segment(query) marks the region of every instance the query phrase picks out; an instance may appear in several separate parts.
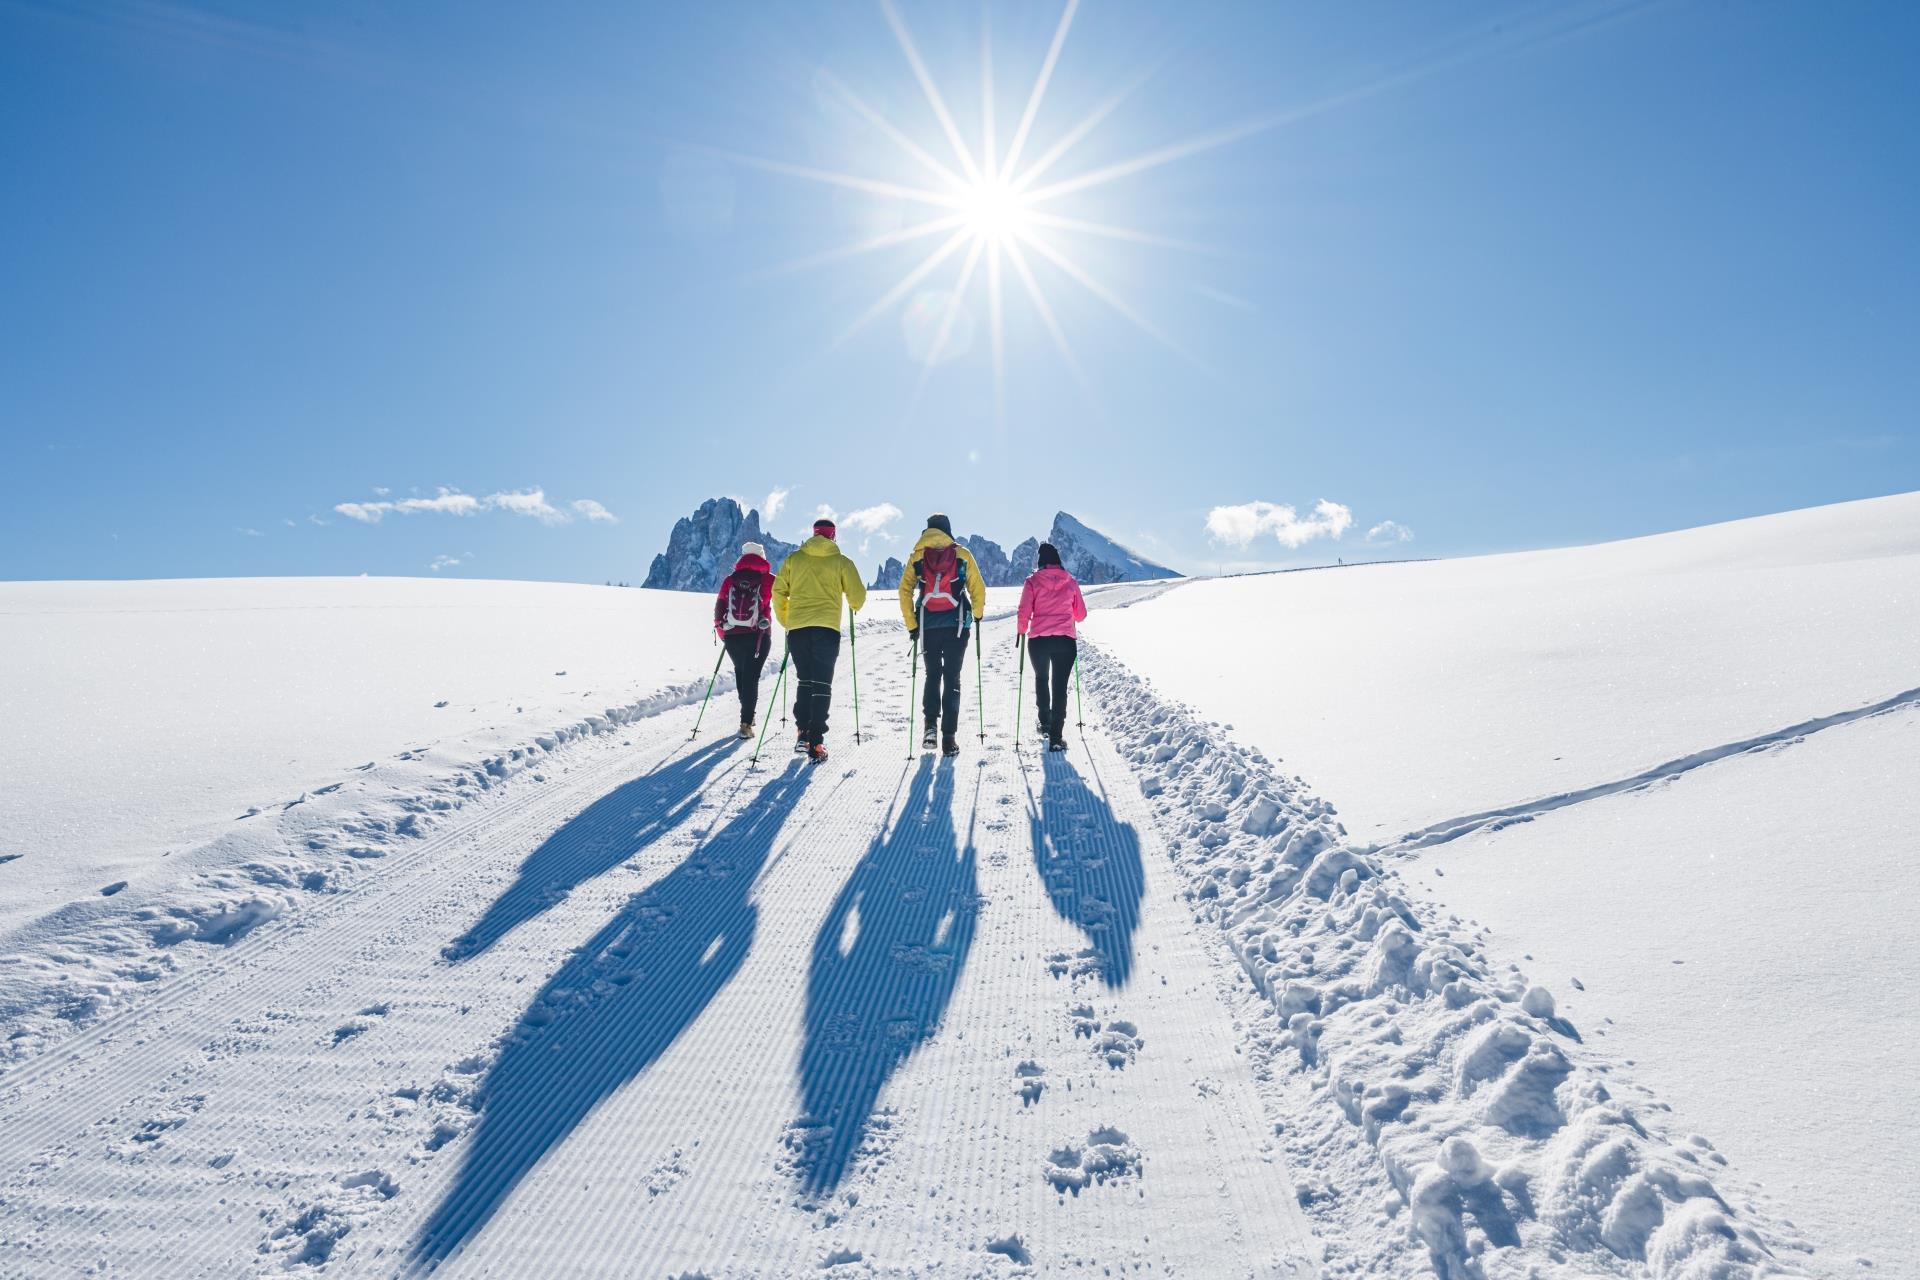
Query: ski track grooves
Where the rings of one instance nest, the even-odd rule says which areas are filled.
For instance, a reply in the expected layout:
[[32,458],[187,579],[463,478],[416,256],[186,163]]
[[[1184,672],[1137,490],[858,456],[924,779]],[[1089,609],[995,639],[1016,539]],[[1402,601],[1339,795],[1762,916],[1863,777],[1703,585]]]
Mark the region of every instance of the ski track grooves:
[[[1006,1268],[987,1246],[1017,1237],[1039,1271],[1169,1270],[1205,1256],[1230,1275],[1294,1274],[1314,1251],[1225,1003],[1240,976],[1213,935],[1196,936],[1137,790],[1105,783],[1129,771],[1093,725],[1069,758],[1008,749],[1015,675],[1010,638],[986,658],[989,747],[980,750],[968,706],[958,762],[907,754],[907,676],[895,642],[862,668],[865,745],[852,743],[847,662],[839,664],[833,760],[814,769],[790,757],[778,732],[756,769],[745,746],[687,744],[694,705],[628,726],[629,748],[600,737],[562,746],[543,785],[518,785],[346,892],[211,958],[1,1080],[0,1275],[309,1273],[592,1274],[638,1265],[648,1274],[813,1275],[839,1257],[884,1274],[938,1262],[960,1275]],[[1047,1180],[1048,1153],[1086,1145],[1110,1126],[1139,1162],[1070,1195]],[[1080,1028],[1082,1007],[1098,1028],[1125,1025],[1136,1055],[1115,1065]],[[1016,1068],[1029,1060],[1045,1069],[1038,1099],[1023,1100]],[[440,956],[487,919],[473,946]]]
[[1920,704],[1920,688],[1913,688],[1866,706],[1808,720],[1782,729],[1705,749],[1658,765],[1625,778],[1491,810],[1449,819],[1402,835],[1397,839],[1369,847],[1365,852],[1393,854],[1406,853],[1451,841],[1484,830],[1493,830],[1571,806],[1643,788],[1741,754],[1788,745],[1810,734]]

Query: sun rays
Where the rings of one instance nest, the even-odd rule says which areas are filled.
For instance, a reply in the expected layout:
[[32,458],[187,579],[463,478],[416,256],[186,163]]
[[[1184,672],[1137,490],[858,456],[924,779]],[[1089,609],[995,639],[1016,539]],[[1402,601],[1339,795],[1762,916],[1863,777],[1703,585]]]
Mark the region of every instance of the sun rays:
[[837,337],[842,342],[915,300],[916,289],[941,289],[950,302],[932,319],[908,312],[907,321],[925,326],[908,348],[922,364],[915,401],[935,365],[956,355],[950,344],[956,332],[973,330],[966,299],[984,293],[995,410],[1004,418],[1007,374],[1007,317],[1009,304],[1027,307],[1081,387],[1092,392],[1047,286],[1081,291],[1140,332],[1176,351],[1180,349],[1146,311],[1099,278],[1073,248],[1080,238],[1133,248],[1211,253],[1212,247],[1054,208],[1065,197],[1122,182],[1150,169],[1238,141],[1265,126],[1257,123],[1225,129],[1076,174],[1070,168],[1074,151],[1101,128],[1146,77],[1137,77],[1062,129],[1048,129],[1044,108],[1077,14],[1080,0],[1065,2],[1015,124],[1003,143],[990,30],[983,25],[980,55],[981,116],[971,132],[961,125],[893,0],[880,0],[881,13],[919,89],[928,119],[891,119],[838,76],[823,71],[817,82],[856,118],[890,144],[897,165],[859,173],[734,154],[729,158],[775,174],[852,191],[920,210],[906,224],[786,264],[781,270],[812,269],[918,244],[927,246]]

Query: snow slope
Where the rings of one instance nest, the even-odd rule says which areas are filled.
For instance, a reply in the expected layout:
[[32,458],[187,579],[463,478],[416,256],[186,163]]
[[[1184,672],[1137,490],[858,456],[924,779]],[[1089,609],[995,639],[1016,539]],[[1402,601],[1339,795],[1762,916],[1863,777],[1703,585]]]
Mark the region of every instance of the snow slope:
[[[1690,753],[1877,701],[1920,684],[1920,494],[1908,494],[1598,546],[1450,561],[1369,566],[1198,582],[1103,629],[1118,654],[1171,694],[1237,726],[1244,737],[1286,760],[1342,807],[1358,834],[1382,841],[1448,818],[1623,777]],[[1272,678],[1250,677],[1243,645],[1272,658]]]
[[[181,940],[199,956],[0,1076],[0,1274],[393,1274],[415,1266],[458,1275],[1098,1274],[1302,1275],[1317,1256],[1233,1018],[1245,997],[1213,931],[1196,931],[1128,768],[1101,742],[1072,759],[1017,757],[1001,740],[947,765],[907,752],[907,675],[897,622],[862,630],[864,745],[851,739],[850,663],[841,664],[833,762],[811,769],[778,749],[752,768],[744,745],[709,731],[689,743],[695,709],[663,703],[618,725],[556,742],[408,833],[384,832],[363,875],[301,894],[295,908],[232,937]],[[1005,643],[989,658],[990,717],[1010,715],[1016,675]],[[329,821],[359,830],[391,800],[346,790],[313,803],[361,806]],[[306,857],[293,840],[263,863]]]
[[[1920,1078],[1907,1067],[1920,1047],[1920,1027],[1886,996],[1913,976],[1907,906],[1920,889],[1911,798],[1920,755],[1912,724],[1920,698],[1920,495],[1902,495],[1594,547],[1447,562],[1348,568],[1194,583],[1101,620],[1101,642],[1157,688],[1301,775],[1361,841],[1400,863],[1429,906],[1491,925],[1490,956],[1540,970],[1590,1043],[1613,1054],[1684,1130],[1708,1133],[1777,1214],[1793,1219],[1828,1267],[1862,1254],[1887,1275],[1920,1275],[1913,1235]],[[1842,1120],[1837,1099],[1870,1100]]]
[[711,671],[714,648],[702,624],[709,602],[686,594],[555,584],[360,578],[0,583],[0,778],[0,855],[19,858],[1,865],[0,936],[46,910],[120,880],[140,882],[156,856],[211,840],[248,808],[273,808],[339,782],[370,761],[391,765],[399,752],[468,760]]
[[[142,883],[70,901],[8,933],[1,948],[0,1274],[703,1274],[708,1276],[949,1274],[1440,1275],[1455,1280],[1652,1275],[1726,1280],[1804,1272],[1798,1237],[1740,1190],[1707,1139],[1676,1132],[1606,1051],[1584,1044],[1523,970],[1498,963],[1488,936],[1421,902],[1394,857],[1352,848],[1324,800],[1101,656],[1089,660],[1084,738],[1069,757],[1016,753],[1006,738],[1018,688],[1004,599],[994,600],[981,696],[994,734],[948,764],[912,752],[902,630],[882,609],[861,628],[864,742],[850,740],[853,652],[838,670],[833,761],[811,769],[781,751],[781,727],[756,768],[720,720],[691,742],[698,682],[676,682],[666,644],[638,653],[632,676],[653,693],[585,715],[568,704],[518,744],[450,738],[238,821],[211,842],[149,858]],[[1148,583],[1093,590],[1094,634],[1178,588]],[[386,650],[351,644],[340,677],[379,680]],[[484,614],[460,642],[490,643]],[[156,646],[153,670],[187,671]]]

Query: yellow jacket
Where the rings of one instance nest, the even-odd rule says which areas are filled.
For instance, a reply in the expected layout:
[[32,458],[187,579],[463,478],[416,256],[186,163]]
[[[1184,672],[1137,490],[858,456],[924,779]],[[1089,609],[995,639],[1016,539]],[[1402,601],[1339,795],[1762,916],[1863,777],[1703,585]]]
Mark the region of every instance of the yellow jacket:
[[833,540],[819,535],[810,537],[786,558],[776,576],[772,592],[775,616],[785,630],[813,627],[841,628],[843,598],[855,613],[865,604],[866,590],[852,561],[844,555]]
[[919,575],[918,568],[923,551],[929,547],[956,546],[959,559],[963,566],[973,618],[977,621],[985,609],[986,585],[973,556],[969,550],[938,529],[928,528],[919,538],[905,564],[898,592],[903,617],[910,631],[918,626],[916,595]]

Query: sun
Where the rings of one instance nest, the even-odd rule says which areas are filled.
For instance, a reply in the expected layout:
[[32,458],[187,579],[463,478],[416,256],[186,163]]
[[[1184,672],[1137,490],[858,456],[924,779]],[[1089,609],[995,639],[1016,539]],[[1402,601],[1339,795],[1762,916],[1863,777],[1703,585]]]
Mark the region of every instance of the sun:
[[[1082,264],[1075,245],[1090,240],[1213,255],[1220,250],[1087,215],[1087,196],[1151,170],[1242,140],[1274,126],[1273,117],[1246,122],[1074,173],[1071,156],[1146,78],[1126,83],[1069,128],[1047,128],[1039,119],[1081,0],[1066,0],[1012,132],[1002,144],[992,49],[982,38],[980,130],[969,140],[937,85],[893,0],[879,0],[881,10],[919,86],[931,119],[921,122],[922,136],[869,104],[842,80],[821,68],[816,82],[839,104],[898,149],[898,173],[855,173],[721,150],[717,154],[766,171],[862,193],[888,205],[922,210],[888,231],[787,264],[788,268],[813,267],[922,242],[933,246],[840,335],[843,342],[878,318],[916,307],[916,291],[940,290],[942,326],[924,346],[927,352],[947,352],[950,325],[971,325],[972,308],[983,302],[991,352],[996,416],[1004,427],[1008,295],[1023,296],[1029,310],[1091,400],[1096,389],[1081,367],[1047,289],[1067,281],[1148,336],[1189,359],[1147,311],[1125,299]],[[938,360],[924,359],[920,388]]]
[[965,185],[959,194],[958,214],[963,228],[970,232],[974,240],[1003,248],[1010,242],[1033,233],[1037,225],[1024,198],[1009,182],[984,176],[980,180]]

